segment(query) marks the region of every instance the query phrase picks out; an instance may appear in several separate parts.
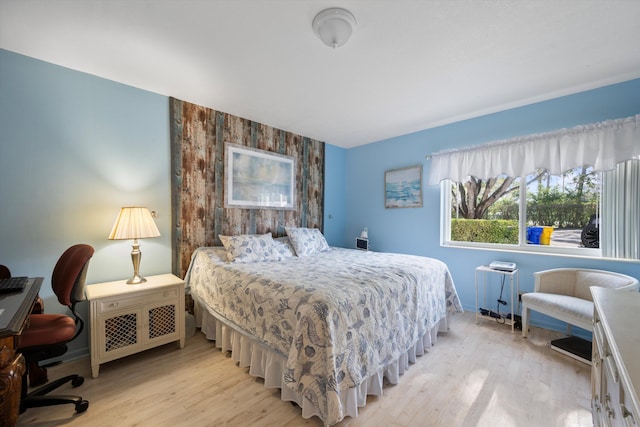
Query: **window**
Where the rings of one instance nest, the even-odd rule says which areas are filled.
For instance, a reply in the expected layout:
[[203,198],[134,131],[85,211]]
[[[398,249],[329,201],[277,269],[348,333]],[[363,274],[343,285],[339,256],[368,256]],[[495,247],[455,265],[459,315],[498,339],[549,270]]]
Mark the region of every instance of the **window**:
[[451,233],[443,239],[449,244],[492,245],[510,245],[526,247],[530,250],[559,251],[594,255],[599,246],[601,174],[594,172],[591,167],[580,167],[559,175],[553,175],[543,169],[524,177],[501,176],[496,178],[482,180],[471,177],[463,183],[446,182],[445,187],[449,196],[447,205],[449,224],[444,228]]
[[[640,260],[640,143],[640,114],[634,116],[497,141],[474,147],[447,150],[427,156],[432,160],[429,175],[429,183],[442,183],[443,207],[441,239],[445,245],[486,246],[494,248],[499,245],[509,250],[513,249],[576,254],[616,259]],[[575,167],[582,164],[594,167]]]

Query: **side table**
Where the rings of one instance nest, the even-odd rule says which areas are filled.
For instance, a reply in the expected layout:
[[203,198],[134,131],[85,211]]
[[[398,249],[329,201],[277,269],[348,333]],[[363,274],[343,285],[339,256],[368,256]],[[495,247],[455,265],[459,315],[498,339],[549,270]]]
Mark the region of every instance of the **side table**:
[[136,284],[128,284],[123,280],[89,285],[85,287],[86,296],[90,303],[91,368],[93,379],[98,376],[100,364],[174,341],[179,341],[180,349],[185,346],[185,282],[172,273],[147,277],[146,283]]
[[[488,274],[497,274],[509,279],[510,289],[510,310],[511,308],[510,318],[501,317],[505,324],[511,325],[512,334],[515,330],[515,316],[516,312],[514,302],[514,295],[516,295],[519,299],[519,275],[518,270],[508,271],[493,269],[488,266],[483,265],[477,267],[475,270],[475,281],[476,303],[476,324],[479,318],[486,318],[496,320],[496,318],[489,315],[484,315],[480,313],[479,300],[479,276],[482,276],[484,308],[487,308],[486,291]],[[515,277],[516,289],[516,293],[514,294],[514,279]]]

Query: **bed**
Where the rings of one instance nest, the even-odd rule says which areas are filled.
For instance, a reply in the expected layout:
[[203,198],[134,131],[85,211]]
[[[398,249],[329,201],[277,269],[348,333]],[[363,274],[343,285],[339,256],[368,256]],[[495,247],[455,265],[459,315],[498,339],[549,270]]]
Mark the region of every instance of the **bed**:
[[365,406],[367,394],[382,395],[383,378],[394,384],[414,360],[435,344],[438,332],[448,329],[449,315],[463,311],[449,271],[444,263],[432,258],[329,247],[317,229],[287,229],[288,237],[273,239],[270,235],[220,236],[225,247],[201,247],[193,253],[186,277],[188,288],[195,302],[196,321],[205,335],[224,351],[231,351],[233,359],[243,367],[249,367],[249,374],[264,378],[265,387],[280,387],[282,400],[296,402],[302,409],[302,416],[306,418],[316,415],[327,425],[333,425],[347,416],[357,417],[358,407]]

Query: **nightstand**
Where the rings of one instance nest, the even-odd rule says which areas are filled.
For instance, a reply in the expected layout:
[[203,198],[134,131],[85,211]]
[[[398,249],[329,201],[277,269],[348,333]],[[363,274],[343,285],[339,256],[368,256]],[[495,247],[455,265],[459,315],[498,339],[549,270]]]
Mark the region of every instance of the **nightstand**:
[[147,282],[135,285],[127,284],[125,280],[88,285],[85,289],[87,299],[90,303],[90,329],[92,378],[97,378],[100,364],[178,340],[181,349],[185,345],[185,282],[171,273],[147,277]]

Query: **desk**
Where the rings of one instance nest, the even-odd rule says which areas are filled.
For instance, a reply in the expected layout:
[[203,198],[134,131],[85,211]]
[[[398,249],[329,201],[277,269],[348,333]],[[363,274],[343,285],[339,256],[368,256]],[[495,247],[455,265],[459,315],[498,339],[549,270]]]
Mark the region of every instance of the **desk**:
[[19,293],[6,294],[0,295],[0,426],[12,426],[16,424],[19,413],[22,383],[22,376],[25,371],[25,363],[23,355],[14,353],[18,343],[17,339],[28,324],[28,317],[35,302],[44,278],[30,278],[24,290]]

